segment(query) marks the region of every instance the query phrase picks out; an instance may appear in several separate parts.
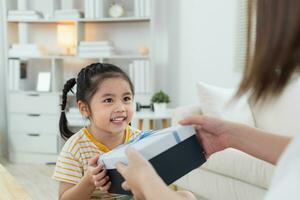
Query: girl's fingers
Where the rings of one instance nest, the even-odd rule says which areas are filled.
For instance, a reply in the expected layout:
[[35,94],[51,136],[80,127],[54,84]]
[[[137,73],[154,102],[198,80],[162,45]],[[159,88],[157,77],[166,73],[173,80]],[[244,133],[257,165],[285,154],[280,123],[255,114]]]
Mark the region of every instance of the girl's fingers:
[[101,172],[93,175],[94,180],[97,181],[103,179],[106,175],[107,172],[106,169],[103,169]]
[[99,154],[95,156],[90,159],[89,158],[88,165],[93,166],[97,165],[97,162],[99,158]]
[[100,180],[94,180],[94,183],[96,187],[101,187],[105,186],[108,181],[109,181],[109,177],[107,176],[102,179]]
[[95,167],[91,167],[91,173],[94,175],[99,174],[99,171],[100,173],[103,169],[103,166],[101,165],[99,165]]
[[103,191],[108,191],[111,185],[111,183],[109,180],[105,185],[100,187],[100,190]]

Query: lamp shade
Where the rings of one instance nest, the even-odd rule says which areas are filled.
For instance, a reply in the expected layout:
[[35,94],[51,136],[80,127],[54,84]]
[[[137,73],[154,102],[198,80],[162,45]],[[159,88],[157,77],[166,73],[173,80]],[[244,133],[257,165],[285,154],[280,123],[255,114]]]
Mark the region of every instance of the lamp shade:
[[69,50],[75,47],[75,42],[76,44],[75,37],[75,25],[72,23],[62,23],[57,25],[57,40],[58,46]]

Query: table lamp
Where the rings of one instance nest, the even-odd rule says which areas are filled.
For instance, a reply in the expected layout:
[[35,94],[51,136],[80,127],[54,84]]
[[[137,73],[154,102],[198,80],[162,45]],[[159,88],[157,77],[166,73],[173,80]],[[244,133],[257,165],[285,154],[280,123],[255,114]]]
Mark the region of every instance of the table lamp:
[[75,37],[75,25],[72,23],[61,23],[57,25],[57,38],[58,46],[63,49],[63,55],[73,55],[76,44]]

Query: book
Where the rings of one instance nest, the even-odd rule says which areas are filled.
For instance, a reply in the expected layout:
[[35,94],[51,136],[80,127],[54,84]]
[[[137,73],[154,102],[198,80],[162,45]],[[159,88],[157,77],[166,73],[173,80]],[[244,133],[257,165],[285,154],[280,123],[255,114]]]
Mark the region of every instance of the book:
[[146,17],[150,17],[151,7],[150,9],[151,5],[151,0],[145,0],[145,15]]
[[149,60],[146,60],[145,63],[145,69],[144,76],[145,88],[145,92],[146,94],[150,93],[150,78],[148,77],[151,77],[150,70],[150,64]]
[[140,9],[140,0],[134,0],[134,11],[135,17],[140,17],[141,16]]
[[103,6],[104,1],[103,3],[104,0],[95,0],[95,17],[96,19],[100,19],[104,17],[104,13],[103,15],[104,9],[104,4]]
[[56,10],[54,15],[56,19],[78,19],[82,17],[84,15],[78,10],[73,9],[71,10]]
[[18,0],[17,2],[17,6],[18,10],[27,10],[28,6],[28,4],[27,0]]
[[140,6],[139,9],[139,17],[144,17],[145,15],[145,0],[138,0],[140,1],[139,6]]
[[64,10],[69,10],[74,8],[74,4],[73,1],[75,0],[61,0],[61,9]]
[[140,80],[139,78],[140,82],[140,93],[145,93],[145,61],[143,60],[139,60],[140,65],[139,68],[140,68],[139,72]]
[[28,23],[24,23],[20,22],[19,24],[18,22],[18,35],[19,43],[22,44],[27,44],[28,42]]
[[80,41],[79,44],[81,46],[96,46],[109,45],[113,45],[112,41],[104,40],[102,41]]

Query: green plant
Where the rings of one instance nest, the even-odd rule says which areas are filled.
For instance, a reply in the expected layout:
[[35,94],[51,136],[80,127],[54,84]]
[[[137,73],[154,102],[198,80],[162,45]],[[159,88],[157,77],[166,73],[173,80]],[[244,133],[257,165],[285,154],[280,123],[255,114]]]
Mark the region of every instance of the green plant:
[[160,91],[156,93],[152,96],[151,101],[153,103],[169,103],[170,101],[170,99],[168,95],[161,90]]

